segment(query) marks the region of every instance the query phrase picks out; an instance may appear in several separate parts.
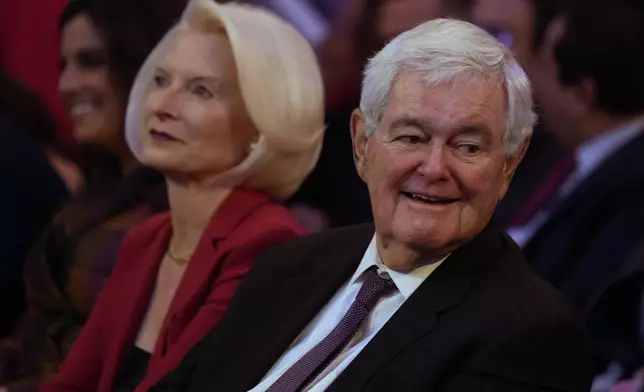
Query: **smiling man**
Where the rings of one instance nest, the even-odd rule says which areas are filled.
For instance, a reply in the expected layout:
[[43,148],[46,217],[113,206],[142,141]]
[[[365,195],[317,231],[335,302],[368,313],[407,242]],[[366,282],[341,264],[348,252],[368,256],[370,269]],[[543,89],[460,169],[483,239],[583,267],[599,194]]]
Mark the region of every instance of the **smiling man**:
[[374,224],[343,228],[301,239],[273,249],[261,257],[242,285],[222,321],[173,372],[151,390],[240,392],[353,391],[381,392],[464,392],[479,391],[512,392],[553,391],[588,392],[592,375],[591,351],[585,335],[573,312],[560,296],[529,269],[517,246],[490,221],[496,205],[503,196],[527,146],[534,120],[529,81],[509,50],[483,30],[465,22],[440,19],[423,24],[398,36],[370,61],[365,73],[360,107],[352,114],[351,129],[357,171],[368,187],[373,208]]

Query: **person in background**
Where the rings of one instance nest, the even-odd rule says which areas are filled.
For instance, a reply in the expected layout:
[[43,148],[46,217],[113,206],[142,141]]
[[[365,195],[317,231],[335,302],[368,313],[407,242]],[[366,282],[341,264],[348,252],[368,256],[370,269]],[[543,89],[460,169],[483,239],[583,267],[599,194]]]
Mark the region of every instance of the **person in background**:
[[356,391],[371,392],[456,392],[483,391],[506,392],[588,392],[592,375],[591,345],[574,310],[557,292],[530,269],[518,248],[491,219],[495,206],[503,196],[526,149],[535,119],[530,82],[508,49],[484,31],[468,22],[439,19],[424,23],[396,37],[370,60],[365,71],[360,107],[354,111],[350,125],[357,171],[366,184],[372,201],[374,222],[332,230],[288,242],[265,253],[244,281],[223,320],[195,348],[176,369],[148,391],[287,392]]
[[24,289],[22,285],[22,270],[29,250],[45,229],[60,206],[82,183],[79,169],[73,162],[71,150],[58,135],[53,121],[44,106],[35,95],[0,68],[0,129],[3,141],[0,145],[0,181],[2,188],[0,195],[0,203],[5,209],[0,224],[0,252],[3,256],[0,262],[0,307],[2,314],[0,325],[0,336],[5,338],[24,309]]
[[[565,0],[469,0],[469,9],[464,17],[489,32],[511,49],[530,77],[538,54],[543,45],[546,28],[558,14],[565,5]],[[523,209],[544,179],[549,170],[566,149],[558,144],[554,136],[548,132],[545,122],[538,121],[528,150],[519,168],[505,198],[501,201],[495,212],[495,220],[506,227]]]
[[[557,161],[507,232],[521,247],[532,268],[567,296],[581,312],[586,313],[602,290],[615,279],[644,236],[644,101],[644,25],[644,7],[641,2],[630,0],[594,0],[576,2],[548,27],[544,42],[531,75],[547,129],[554,134],[558,142],[572,150]],[[595,29],[598,20],[605,24],[601,30]]]
[[134,225],[167,208],[165,185],[161,174],[137,164],[126,146],[123,123],[128,94],[137,71],[149,53],[180,15],[185,5],[183,1],[113,0],[72,0],[65,9],[60,18],[61,50],[60,94],[72,120],[74,137],[79,143],[79,167],[82,172],[82,187],[72,200],[65,204],[30,253],[25,263],[24,275],[27,304],[10,336],[0,341],[0,386],[12,391],[35,390],[40,382],[54,376],[89,315],[98,294],[114,266],[119,246],[125,235]]
[[41,392],[86,391],[113,392],[141,390],[156,382],[179,363],[187,352],[210,330],[218,324],[242,279],[252,267],[258,254],[271,246],[305,234],[295,217],[284,207],[274,202],[286,198],[296,191],[317,161],[324,133],[324,104],[322,79],[313,49],[296,30],[269,11],[242,4],[219,4],[211,0],[192,0],[180,21],[163,39],[142,67],[131,94],[127,117],[127,142],[139,162],[163,172],[167,184],[170,212],[152,218],[133,228],[124,241],[117,264],[88,321],[55,379],[41,387]]

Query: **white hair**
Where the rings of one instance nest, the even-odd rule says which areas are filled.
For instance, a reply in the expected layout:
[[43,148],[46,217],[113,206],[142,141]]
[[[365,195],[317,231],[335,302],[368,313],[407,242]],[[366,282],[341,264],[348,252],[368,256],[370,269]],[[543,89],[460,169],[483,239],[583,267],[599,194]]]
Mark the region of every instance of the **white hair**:
[[367,137],[373,135],[388,102],[389,95],[393,85],[399,76],[405,72],[421,72],[429,87],[456,80],[467,82],[473,78],[494,78],[503,83],[507,98],[507,115],[503,132],[503,145],[505,154],[513,154],[531,134],[537,118],[533,110],[532,93],[528,77],[511,54],[510,50],[485,31],[467,22],[448,19],[434,19],[401,34],[387,44],[382,50],[369,60],[364,74],[360,105],[364,117]]
[[262,191],[278,199],[285,199],[294,193],[316,165],[322,146],[324,131],[324,94],[321,72],[313,48],[296,30],[273,13],[260,7],[234,3],[220,4],[212,0],[190,0],[179,22],[170,30],[153,51],[140,70],[130,94],[126,122],[126,140],[135,157],[141,161],[141,150],[140,139],[144,113],[143,109],[156,66],[172,44],[183,32],[191,30],[212,33],[224,32],[230,43],[236,65],[240,90],[248,113],[258,132],[258,140],[249,146],[248,156],[238,165],[217,176],[213,181],[214,186],[242,186]]

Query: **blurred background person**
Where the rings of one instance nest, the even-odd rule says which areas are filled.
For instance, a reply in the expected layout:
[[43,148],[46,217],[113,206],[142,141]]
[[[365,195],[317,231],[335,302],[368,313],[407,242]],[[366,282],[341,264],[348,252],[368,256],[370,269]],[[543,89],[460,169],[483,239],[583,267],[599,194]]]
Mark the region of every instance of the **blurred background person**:
[[127,148],[124,133],[124,120],[128,94],[137,71],[154,46],[176,20],[185,5],[184,1],[114,0],[72,0],[61,15],[60,24],[61,46],[60,50],[61,64],[60,93],[73,121],[73,132],[80,145],[79,166],[83,174],[81,192],[61,210],[30,254],[24,271],[27,304],[10,336],[0,342],[0,386],[14,385],[25,390],[36,388],[38,381],[50,378],[57,373],[59,366],[89,315],[98,294],[113,268],[121,241],[130,228],[154,214],[167,209],[167,205],[163,175],[138,165]]
[[[527,72],[529,77],[537,55],[543,45],[546,28],[559,12],[564,8],[566,0],[468,0],[470,8],[465,17],[486,30],[508,46]],[[549,170],[565,150],[547,130],[547,125],[540,119],[535,128],[527,154],[519,166],[505,198],[499,204],[495,212],[495,220],[504,225],[512,224],[518,214],[521,214],[526,204],[541,184]],[[539,97],[535,97],[537,106],[540,106]]]
[[29,251],[64,201],[82,186],[82,177],[79,169],[74,162],[71,149],[61,138],[52,119],[38,97],[0,68],[0,129],[3,139],[0,145],[0,181],[2,188],[0,195],[0,203],[5,209],[0,224],[0,252],[3,256],[0,262],[0,307],[2,314],[0,325],[0,337],[5,337],[10,331],[23,309],[24,303],[22,272],[25,259]]
[[[521,245],[528,261],[540,274],[563,292],[584,313],[600,290],[614,278],[644,236],[644,84],[644,23],[644,4],[633,0],[588,0],[574,3],[569,11],[549,25],[544,44],[531,72],[536,94],[541,103],[542,119],[559,143],[573,151],[557,161],[509,231],[510,235]],[[604,21],[602,29],[595,28],[598,20]]]
[[133,391],[142,381],[151,386],[177,365],[194,345],[219,322],[240,282],[253,265],[257,254],[276,244],[305,234],[295,218],[287,209],[270,200],[282,200],[294,193],[316,163],[323,139],[324,123],[323,84],[314,51],[297,31],[268,11],[246,5],[220,5],[211,0],[192,0],[180,23],[169,32],[142,67],[130,98],[127,119],[127,141],[140,163],[160,170],[166,178],[170,212],[155,217],[134,228],[124,241],[117,264],[87,323],[54,381],[42,387],[41,391]]

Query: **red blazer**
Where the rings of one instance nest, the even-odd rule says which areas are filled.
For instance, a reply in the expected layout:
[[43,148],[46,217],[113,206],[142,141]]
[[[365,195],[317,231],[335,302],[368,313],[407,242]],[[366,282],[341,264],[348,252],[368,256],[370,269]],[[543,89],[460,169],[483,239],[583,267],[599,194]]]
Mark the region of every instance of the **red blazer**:
[[[303,230],[288,210],[270,201],[266,195],[252,191],[239,189],[232,192],[216,212],[205,231],[185,272],[168,311],[148,367],[146,377],[137,390],[145,390],[158,381],[168,372],[176,367],[191,348],[219,322],[243,277],[249,272],[257,255],[268,247],[304,234]],[[166,213],[149,219],[133,229],[124,240],[113,272],[96,302],[89,319],[65,361],[59,374],[52,382],[43,385],[39,390],[47,392],[87,391],[110,392],[126,348],[134,342],[151,298],[159,266],[166,250],[171,232],[170,215]]]

